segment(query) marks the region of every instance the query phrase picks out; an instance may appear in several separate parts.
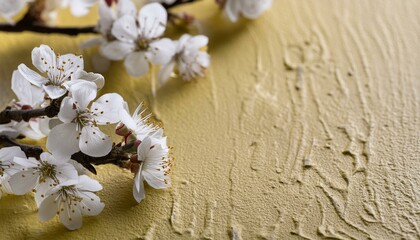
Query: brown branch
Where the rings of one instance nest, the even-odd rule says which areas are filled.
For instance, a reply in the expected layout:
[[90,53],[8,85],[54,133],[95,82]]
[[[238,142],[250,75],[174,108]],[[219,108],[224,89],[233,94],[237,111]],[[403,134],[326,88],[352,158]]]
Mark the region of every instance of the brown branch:
[[[124,162],[130,159],[128,154],[124,150],[124,148],[119,145],[114,145],[110,153],[105,156],[101,157],[92,157],[85,154],[81,152],[74,153],[71,157],[71,159],[74,160],[82,165],[87,169],[96,175],[96,170],[93,165],[113,164],[118,166],[122,166]],[[4,135],[0,135],[0,145],[4,147],[9,147],[16,146],[20,147],[27,157],[33,157],[38,159],[43,151],[41,147],[33,145],[21,144],[10,138]]]
[[43,117],[44,116],[51,118],[56,116],[59,112],[62,99],[62,98],[54,100],[53,100],[50,105],[44,108],[39,109],[21,110],[14,110],[9,107],[4,110],[0,113],[0,124],[6,124],[11,122],[12,121],[18,121],[16,122],[24,121],[28,122],[31,118]]
[[169,9],[177,6],[190,3],[196,2],[199,0],[176,0],[174,3],[170,4],[162,3],[162,5],[165,9]]

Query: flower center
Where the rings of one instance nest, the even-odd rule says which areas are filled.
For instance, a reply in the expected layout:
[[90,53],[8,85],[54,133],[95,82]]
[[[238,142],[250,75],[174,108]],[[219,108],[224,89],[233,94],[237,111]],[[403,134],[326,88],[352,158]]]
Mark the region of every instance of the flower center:
[[40,177],[40,182],[44,182],[49,178],[53,179],[53,181],[57,183],[59,182],[56,176],[56,172],[55,165],[54,165],[41,161],[41,166],[39,167]]
[[78,112],[77,116],[75,120],[76,124],[77,124],[78,130],[80,130],[85,126],[92,124],[92,125],[97,126],[96,122],[93,117],[93,114],[87,109],[88,110]]

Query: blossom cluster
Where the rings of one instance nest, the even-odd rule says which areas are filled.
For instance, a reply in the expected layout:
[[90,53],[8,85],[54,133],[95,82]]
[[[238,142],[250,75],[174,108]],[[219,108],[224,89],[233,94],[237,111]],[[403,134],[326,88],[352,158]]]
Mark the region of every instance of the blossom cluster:
[[[6,111],[19,113],[23,111],[41,112],[54,104],[60,104],[57,116],[32,117],[27,121],[13,121],[0,125],[0,135],[8,137],[12,143],[17,137],[27,137],[35,139],[47,138],[46,151],[34,157],[18,144],[0,149],[0,197],[2,192],[19,195],[34,192],[36,205],[39,209],[38,214],[40,221],[46,221],[58,215],[61,222],[70,230],[81,228],[83,215],[91,216],[99,214],[105,206],[95,193],[102,189],[100,183],[88,176],[86,161],[90,161],[94,164],[104,164],[115,157],[113,151],[118,150],[118,162],[113,162],[134,172],[133,196],[138,203],[145,198],[144,181],[154,188],[161,189],[169,187],[171,183],[170,172],[172,163],[163,130],[149,122],[150,115],[143,116],[145,111],[141,104],[131,116],[128,105],[118,93],[107,93],[97,98],[98,91],[104,86],[105,82],[103,75],[84,71],[84,61],[82,57],[72,54],[57,55],[50,46],[42,45],[32,50],[32,62],[36,70],[32,69],[24,64],[19,65],[12,77],[12,88],[18,99],[12,101]],[[116,144],[100,129],[106,125],[116,125],[116,133],[122,140]]]

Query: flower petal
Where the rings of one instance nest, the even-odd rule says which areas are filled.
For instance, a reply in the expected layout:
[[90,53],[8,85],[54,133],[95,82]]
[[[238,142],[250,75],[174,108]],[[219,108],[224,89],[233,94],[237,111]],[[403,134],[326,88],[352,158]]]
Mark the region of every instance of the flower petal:
[[33,107],[40,105],[44,100],[44,96],[43,89],[35,86],[31,85],[31,83],[24,78],[19,71],[15,70],[13,73],[12,78],[12,89],[18,98],[20,103],[25,105],[29,105]]
[[173,72],[176,62],[173,60],[170,61],[170,62],[162,66],[159,71],[158,76],[158,80],[161,85],[163,85],[169,80],[171,75]]
[[63,224],[64,226],[70,230],[74,230],[79,229],[82,225],[82,220],[83,222],[81,211],[79,207],[72,204],[63,203],[61,207],[62,207],[63,211],[60,211],[59,216],[60,220]]
[[70,97],[65,97],[62,101],[61,103],[60,110],[58,114],[58,117],[61,121],[65,123],[69,123],[73,121],[77,116],[77,112],[75,108],[74,107],[74,100]]
[[47,149],[57,158],[70,158],[71,155],[79,151],[79,139],[78,141],[79,133],[76,127],[77,127],[75,123],[65,123],[57,126],[52,129],[48,137],[46,145]]
[[49,46],[45,45],[40,45],[40,47],[37,47],[32,50],[32,62],[35,67],[41,72],[46,72],[51,66],[51,68],[56,66],[56,55],[53,50]]
[[95,83],[97,86],[98,90],[104,87],[105,81],[104,77],[100,74],[91,72],[81,71],[79,71],[72,76],[72,80],[68,83],[71,83],[76,80],[83,80]]
[[83,191],[87,191],[96,192],[102,190],[102,185],[97,181],[91,178],[86,175],[80,175],[78,179],[78,183],[76,186],[79,190]]
[[22,151],[20,147],[15,146],[13,147],[9,147],[1,148],[0,151],[0,162],[10,162],[16,157],[22,158],[26,158],[26,156],[24,152]]
[[93,193],[89,192],[82,192],[80,196],[82,197],[82,199],[80,203],[81,206],[81,210],[84,215],[93,216],[95,216],[101,213],[104,208],[105,204],[101,202],[99,197]]
[[79,146],[81,151],[86,154],[93,157],[101,157],[107,155],[111,151],[112,147],[112,142],[110,138],[106,135],[98,128],[92,125],[93,126],[87,126],[83,127],[80,138]]
[[44,90],[48,95],[51,99],[57,99],[61,97],[68,92],[67,91],[67,90],[61,87],[53,85],[44,85],[42,86]]
[[72,54],[63,54],[65,55],[61,55],[57,60],[57,64],[58,66],[57,68],[62,70],[62,79],[66,79],[70,77],[73,74],[84,69],[84,61],[82,57],[83,56],[79,56]]
[[134,51],[135,47],[134,43],[123,42],[116,40],[109,43],[102,45],[100,49],[102,55],[106,57],[111,60],[121,60],[125,58],[128,54]]
[[36,185],[38,181],[39,175],[40,174],[33,171],[35,170],[29,170],[25,171],[22,171],[17,173],[10,177],[9,183],[12,190],[14,194],[19,195],[23,195],[32,191]]
[[150,43],[148,51],[145,53],[147,57],[152,63],[161,65],[169,62],[175,54],[176,52],[176,47],[177,47],[174,41],[173,41],[168,38],[164,38],[151,42],[153,43]]
[[91,112],[96,115],[95,120],[96,120],[98,124],[112,124],[116,123],[120,121],[120,112],[124,105],[124,101],[122,97],[118,94],[114,93],[110,93],[102,96],[93,103],[92,104],[91,108]]
[[54,217],[57,213],[59,210],[59,206],[60,202],[56,200],[57,196],[57,193],[52,193],[47,197],[40,203],[38,213],[38,217],[40,221],[47,221]]
[[116,37],[119,40],[124,42],[127,41],[136,41],[138,36],[137,29],[136,20],[134,17],[129,15],[125,15],[115,21],[112,28],[112,35]]
[[91,101],[96,98],[97,90],[97,86],[95,83],[86,81],[80,81],[70,86],[69,91],[71,92],[73,100],[77,107],[78,108],[82,110],[85,110]]
[[36,187],[35,200],[37,207],[40,207],[41,203],[48,197],[47,194],[49,190],[55,186],[54,184],[55,184],[53,180],[51,178],[47,178],[45,182],[40,182],[38,186]]
[[167,21],[167,12],[161,4],[157,3],[151,3],[146,5],[140,10],[139,14],[138,19],[140,26],[140,34],[142,38],[150,40],[151,39],[156,38],[160,36],[165,32]]
[[144,180],[140,173],[137,173],[134,182],[135,180],[135,184],[133,184],[133,195],[136,201],[139,203],[145,198],[144,184],[143,182]]
[[143,51],[139,51],[131,53],[127,56],[124,62],[124,65],[127,71],[131,76],[138,77],[143,75],[146,74],[149,69],[149,64]]
[[36,86],[40,87],[50,81],[44,77],[43,77],[36,72],[27,67],[25,64],[20,64],[18,67],[18,69],[22,76],[27,80]]

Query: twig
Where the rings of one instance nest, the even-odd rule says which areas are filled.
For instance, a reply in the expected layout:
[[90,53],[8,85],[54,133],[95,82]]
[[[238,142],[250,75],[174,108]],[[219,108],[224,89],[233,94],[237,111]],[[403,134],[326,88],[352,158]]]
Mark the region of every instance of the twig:
[[9,107],[4,110],[0,113],[0,124],[6,124],[11,122],[12,120],[17,122],[24,121],[28,122],[31,118],[41,117],[45,116],[50,118],[55,117],[59,113],[61,101],[62,101],[62,98],[54,100],[53,100],[50,105],[44,108],[39,109],[21,110],[14,110]]
[[[71,159],[76,161],[93,173],[96,174],[96,169],[92,166],[94,165],[115,164],[113,165],[121,166],[126,161],[130,159],[128,154],[125,152],[124,147],[118,146],[120,145],[115,145],[112,149],[110,153],[105,156],[101,157],[92,157],[85,154],[81,152],[76,153],[71,156]],[[33,157],[38,159],[43,151],[41,147],[33,145],[21,144],[10,138],[4,135],[0,135],[0,146],[7,147],[16,146],[20,147],[27,157]]]
[[[49,34],[63,34],[71,36],[76,36],[80,34],[93,33],[98,33],[95,26],[77,27],[53,27],[42,25],[40,18],[35,14],[39,14],[39,10],[37,11],[32,11],[32,9],[37,4],[32,4],[29,10],[22,19],[13,25],[7,24],[0,24],[0,32],[21,32],[26,31],[38,33]],[[179,5],[190,3],[194,2],[199,0],[178,0],[171,4],[162,3],[163,6],[168,10]],[[113,1],[108,0],[104,0],[108,4]]]

